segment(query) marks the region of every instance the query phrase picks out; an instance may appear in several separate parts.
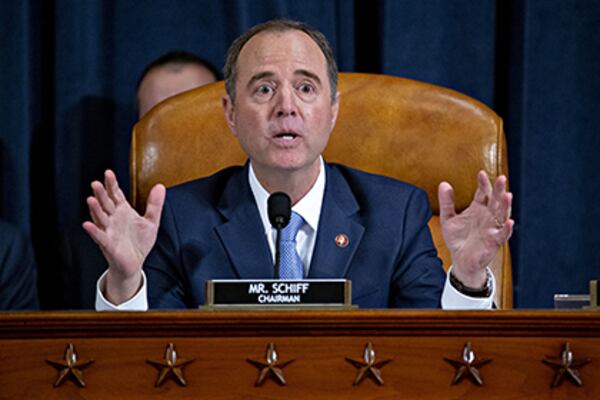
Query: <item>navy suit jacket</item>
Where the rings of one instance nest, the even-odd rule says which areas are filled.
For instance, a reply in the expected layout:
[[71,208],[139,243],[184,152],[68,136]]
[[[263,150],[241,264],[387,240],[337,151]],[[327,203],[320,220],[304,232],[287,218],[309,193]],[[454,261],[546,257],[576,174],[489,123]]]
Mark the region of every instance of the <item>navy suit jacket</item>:
[[[431,238],[427,223],[431,216],[431,209],[425,192],[411,185],[390,178],[370,174],[336,164],[326,164],[326,185],[317,236],[308,278],[346,278],[352,281],[353,303],[363,308],[405,307],[410,308],[439,308],[445,275]],[[150,308],[172,308],[197,307],[205,303],[205,282],[210,279],[260,279],[273,278],[273,262],[263,225],[248,180],[248,166],[225,169],[210,177],[189,182],[169,189],[162,215],[162,220],[157,242],[143,266],[148,279],[148,299]],[[349,245],[343,248],[336,246],[335,239],[341,232],[349,238]]]
[[39,308],[37,289],[37,270],[31,245],[27,237],[15,227],[7,223],[0,222],[0,310],[34,310]]

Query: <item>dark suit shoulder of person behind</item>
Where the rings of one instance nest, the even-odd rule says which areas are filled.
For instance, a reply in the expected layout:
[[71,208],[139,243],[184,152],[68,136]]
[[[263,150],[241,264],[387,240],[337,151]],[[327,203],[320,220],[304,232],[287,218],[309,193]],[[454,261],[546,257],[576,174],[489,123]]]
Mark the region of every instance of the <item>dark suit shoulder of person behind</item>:
[[39,305],[37,291],[37,270],[32,249],[31,244],[26,235],[13,226],[4,222],[0,222],[0,310],[34,310],[39,309]]
[[107,264],[99,248],[81,227],[77,226],[59,234],[58,253],[59,264],[58,269],[62,286],[61,307],[65,309],[94,309],[94,304],[97,280],[107,268]]

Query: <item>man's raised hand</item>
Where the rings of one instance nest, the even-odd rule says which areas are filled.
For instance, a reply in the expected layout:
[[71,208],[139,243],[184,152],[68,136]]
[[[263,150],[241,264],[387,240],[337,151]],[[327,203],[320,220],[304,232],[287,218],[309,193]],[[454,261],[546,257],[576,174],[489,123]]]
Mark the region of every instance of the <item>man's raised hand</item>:
[[162,209],[164,203],[166,190],[164,186],[159,184],[153,187],[149,195],[145,214],[141,216],[131,207],[119,186],[115,174],[110,170],[106,170],[104,184],[98,181],[92,182],[93,196],[87,197],[87,203],[90,210],[91,221],[84,222],[83,227],[100,248],[108,263],[109,269],[106,277],[104,295],[112,303],[119,304],[133,297],[140,288],[142,278],[141,271],[144,260],[154,245],[157,235]]
[[478,187],[470,206],[458,215],[455,210],[454,199],[454,191],[451,185],[445,181],[439,184],[438,193],[442,232],[446,245],[451,253],[454,266],[453,274],[467,286],[475,288],[483,286],[486,279],[485,268],[491,263],[499,249],[507,242],[513,231],[514,222],[511,218],[512,193],[507,192],[507,180],[505,176],[499,176],[492,185],[487,175],[483,170],[478,173]]

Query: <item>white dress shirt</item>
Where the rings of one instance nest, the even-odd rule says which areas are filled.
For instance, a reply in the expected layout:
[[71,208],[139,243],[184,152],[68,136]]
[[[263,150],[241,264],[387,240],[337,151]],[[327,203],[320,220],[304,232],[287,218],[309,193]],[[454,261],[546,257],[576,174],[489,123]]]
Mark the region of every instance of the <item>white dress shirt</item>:
[[[297,250],[303,263],[304,269],[304,277],[308,276],[309,268],[316,240],[318,227],[325,188],[325,183],[326,175],[324,171],[324,164],[321,158],[320,171],[316,181],[313,186],[305,196],[292,207],[292,211],[296,212],[303,218],[305,222],[296,236]],[[271,252],[273,263],[275,262],[276,229],[273,228],[269,220],[268,213],[268,198],[270,194],[265,190],[258,180],[251,165],[249,171],[249,183],[263,223],[265,233]]]
[[[305,223],[299,231],[297,237],[297,249],[304,266],[304,275],[308,276],[309,268],[312,257],[316,239],[325,188],[326,178],[324,163],[321,157],[319,175],[314,185],[304,197],[291,208],[304,219]],[[493,292],[488,298],[476,298],[467,296],[461,293],[451,285],[447,276],[442,295],[441,303],[443,309],[488,309],[492,308],[496,285],[492,277]],[[142,270],[143,283],[140,291],[128,301],[117,305],[110,303],[103,295],[105,273],[98,279],[96,298],[96,311],[114,310],[143,311],[148,310],[146,283],[146,277]],[[268,217],[268,209],[267,202],[269,194],[259,182],[250,163],[249,174],[248,178],[251,190],[258,208],[274,263],[275,253],[276,230],[272,227]]]

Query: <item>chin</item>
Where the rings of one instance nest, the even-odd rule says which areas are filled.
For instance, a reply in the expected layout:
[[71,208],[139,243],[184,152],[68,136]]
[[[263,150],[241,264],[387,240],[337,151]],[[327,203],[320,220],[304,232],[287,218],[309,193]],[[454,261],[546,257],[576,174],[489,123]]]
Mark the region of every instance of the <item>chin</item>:
[[273,169],[278,171],[291,173],[295,172],[300,171],[306,168],[306,166],[302,164],[290,163],[278,163],[273,165],[272,166]]
[[288,157],[280,157],[274,160],[272,164],[274,168],[291,172],[308,169],[315,164],[318,159],[309,161],[304,157]]

